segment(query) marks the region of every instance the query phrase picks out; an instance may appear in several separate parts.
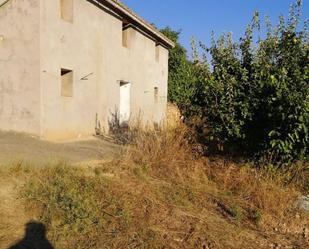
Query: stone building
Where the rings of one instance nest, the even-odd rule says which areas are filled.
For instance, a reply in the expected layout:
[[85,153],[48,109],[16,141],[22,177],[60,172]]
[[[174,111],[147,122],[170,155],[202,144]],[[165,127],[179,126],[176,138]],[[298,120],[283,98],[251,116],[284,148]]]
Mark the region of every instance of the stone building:
[[103,131],[108,132],[110,125],[117,120],[121,123],[127,123],[138,118],[144,123],[159,123],[164,120],[167,100],[168,62],[168,50],[174,46],[173,42],[118,1],[114,0],[0,0],[0,129],[31,133],[47,140],[70,139],[93,134],[98,126]]

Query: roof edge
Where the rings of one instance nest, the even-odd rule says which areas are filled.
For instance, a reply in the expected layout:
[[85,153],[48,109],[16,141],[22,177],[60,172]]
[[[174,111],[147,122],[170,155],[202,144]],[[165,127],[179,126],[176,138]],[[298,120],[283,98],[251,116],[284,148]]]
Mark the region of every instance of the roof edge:
[[161,43],[166,46],[170,49],[175,47],[175,43],[171,40],[168,38],[152,25],[150,24],[140,17],[129,8],[119,1],[117,0],[100,0],[101,3],[107,5],[113,9],[118,14],[124,18],[128,19],[128,21],[132,21],[135,24],[144,29],[144,31],[148,33],[155,38],[158,39],[158,42]]

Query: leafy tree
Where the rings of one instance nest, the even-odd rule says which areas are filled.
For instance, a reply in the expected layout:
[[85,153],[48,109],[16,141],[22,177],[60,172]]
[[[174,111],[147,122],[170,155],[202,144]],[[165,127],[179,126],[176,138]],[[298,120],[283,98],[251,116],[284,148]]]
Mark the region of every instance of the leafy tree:
[[196,91],[201,78],[209,77],[208,65],[204,64],[201,64],[197,61],[192,61],[187,58],[187,51],[179,42],[179,37],[182,31],[175,31],[168,27],[165,28],[160,31],[170,39],[175,42],[175,46],[170,52],[169,61],[169,65],[168,96],[170,101],[178,105],[180,109],[184,115],[189,116],[193,113],[197,106],[193,104],[194,100],[200,101],[196,99],[198,94]]
[[[194,55],[199,48],[203,51],[202,58],[189,61],[186,57],[186,50],[178,44],[175,49],[171,52],[169,89],[170,99],[181,107],[185,106],[187,120],[198,116],[201,121],[198,130],[207,130],[207,135],[204,140],[208,144],[214,140],[227,148],[232,148],[252,156],[260,156],[270,153],[275,160],[286,161],[298,159],[308,159],[309,150],[309,46],[307,22],[299,28],[301,9],[301,1],[299,0],[290,8],[290,16],[286,22],[281,15],[279,24],[274,28],[266,19],[267,35],[264,39],[260,38],[254,43],[255,31],[259,34],[260,28],[259,13],[255,13],[251,23],[247,28],[244,36],[237,42],[233,42],[231,34],[222,34],[217,40],[213,37],[210,49],[201,43],[194,51]],[[167,34],[177,42],[179,33],[166,29]],[[211,57],[211,72],[210,72],[207,59],[209,53]]]

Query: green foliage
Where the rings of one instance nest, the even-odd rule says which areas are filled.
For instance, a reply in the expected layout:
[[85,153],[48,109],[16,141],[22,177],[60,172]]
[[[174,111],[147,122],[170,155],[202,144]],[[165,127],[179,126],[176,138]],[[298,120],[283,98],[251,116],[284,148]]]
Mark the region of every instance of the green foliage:
[[241,208],[235,205],[232,206],[228,208],[228,213],[237,221],[241,221],[243,218],[243,214]]
[[[267,154],[274,160],[287,161],[298,159],[308,159],[309,149],[309,62],[309,44],[307,26],[307,22],[299,28],[301,8],[301,1],[297,1],[290,9],[290,16],[286,22],[282,16],[278,26],[272,27],[268,19],[266,20],[267,34],[265,38],[258,37],[258,42],[254,42],[255,32],[260,35],[260,28],[259,13],[255,13],[252,23],[248,26],[244,36],[239,42],[233,42],[231,34],[223,34],[216,40],[213,35],[212,44],[209,49],[201,43],[195,50],[201,49],[203,51],[202,58],[197,61],[186,63],[192,66],[189,70],[183,66],[179,75],[183,80],[186,69],[188,77],[185,81],[180,81],[181,86],[185,85],[189,90],[184,87],[179,89],[187,96],[186,103],[190,103],[192,111],[186,113],[187,119],[197,116],[203,121],[199,128],[208,131],[205,140],[209,143],[215,141],[226,148],[231,148],[251,156],[261,156]],[[178,103],[183,101],[180,94],[174,89],[177,83],[177,72],[172,65],[170,85],[171,100]],[[211,54],[211,73],[208,67],[207,56]],[[172,60],[174,55],[172,51]]]
[[180,31],[174,31],[167,27],[160,31],[164,34],[173,41],[174,41],[176,45],[175,48],[170,51],[169,68],[169,84],[168,91],[169,101],[176,103],[184,112],[191,107],[191,100],[195,93],[195,81],[193,80],[195,77],[195,68],[193,63],[187,59],[187,52],[185,48],[179,44],[178,40],[179,40]]
[[263,216],[261,211],[258,209],[254,210],[251,212],[251,218],[255,223],[256,224],[258,225],[261,221]]

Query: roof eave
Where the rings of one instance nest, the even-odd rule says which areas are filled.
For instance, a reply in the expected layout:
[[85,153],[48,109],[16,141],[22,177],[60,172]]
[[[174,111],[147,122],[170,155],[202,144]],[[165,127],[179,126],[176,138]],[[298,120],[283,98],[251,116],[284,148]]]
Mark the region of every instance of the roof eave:
[[158,42],[169,49],[174,48],[176,44],[164,35],[161,32],[141,18],[127,7],[121,3],[115,0],[100,0],[100,2],[106,5],[122,17],[129,20],[129,21],[133,22],[133,24],[137,25],[152,36],[158,40]]

